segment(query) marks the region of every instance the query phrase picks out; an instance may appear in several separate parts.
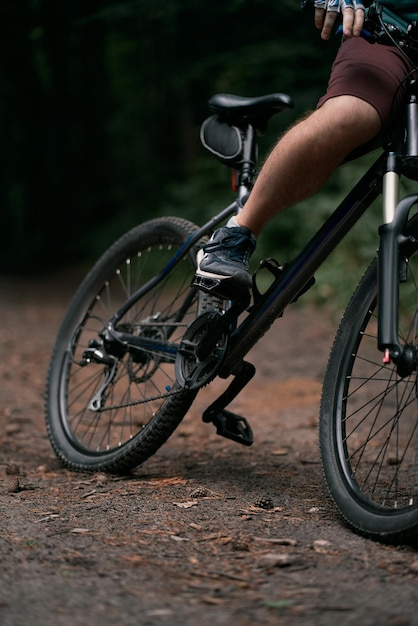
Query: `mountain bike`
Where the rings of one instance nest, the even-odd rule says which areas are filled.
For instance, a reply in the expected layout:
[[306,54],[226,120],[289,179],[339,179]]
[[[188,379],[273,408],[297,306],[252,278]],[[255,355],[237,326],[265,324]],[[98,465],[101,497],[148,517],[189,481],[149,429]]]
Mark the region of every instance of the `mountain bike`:
[[[276,93],[250,98],[217,93],[209,100],[210,117],[201,125],[202,144],[235,173],[235,200],[201,227],[179,217],[160,217],[138,225],[117,240],[100,258],[79,286],[59,330],[49,367],[46,394],[46,424],[51,444],[60,461],[71,470],[125,473],[143,463],[163,445],[183,419],[200,389],[218,377],[230,381],[225,391],[203,412],[202,421],[215,425],[218,434],[246,446],[253,444],[253,432],[247,420],[226,408],[254,376],[256,368],[244,358],[277,318],[313,284],[315,272],[377,198],[382,200],[383,220],[376,237],[377,251],[348,304],[337,331],[323,381],[319,423],[319,448],[326,484],[336,507],[351,528],[372,538],[396,537],[418,526],[418,348],[417,344],[418,300],[418,218],[413,209],[418,202],[418,193],[399,199],[400,176],[418,181],[418,83],[410,76],[403,123],[392,129],[390,138],[379,137],[379,154],[372,165],[293,260],[284,265],[265,258],[254,273],[252,294],[245,298],[213,296],[211,284],[195,278],[196,254],[215,228],[241,209],[251,191],[256,174],[257,136],[265,130],[272,116],[293,106],[288,94]],[[404,49],[412,43],[408,35],[389,30],[376,19],[375,37],[388,37]],[[260,270],[270,278],[270,285],[262,290],[259,285]],[[376,145],[363,146],[362,153],[370,152]]]

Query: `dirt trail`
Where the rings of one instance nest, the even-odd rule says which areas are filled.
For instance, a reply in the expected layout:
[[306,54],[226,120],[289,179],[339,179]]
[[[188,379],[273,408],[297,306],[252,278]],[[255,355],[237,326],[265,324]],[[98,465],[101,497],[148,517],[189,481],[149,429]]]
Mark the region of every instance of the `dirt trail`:
[[387,625],[401,626],[417,624],[418,592],[418,555],[415,546],[385,546],[368,541],[345,528],[326,496],[318,458],[317,423],[321,381],[336,324],[322,310],[295,307],[279,320],[251,355],[258,374],[233,405],[233,410],[246,416],[254,429],[255,443],[250,449],[216,436],[213,426],[201,423],[201,414],[213,398],[218,384],[205,388],[170,441],[151,459],[128,477],[69,473],[61,467],[52,453],[43,424],[43,396],[46,371],[55,335],[76,281],[61,276],[32,282],[1,279],[0,376],[0,625],[5,626],[36,626],[135,625],[204,626],[274,624],[298,626]]

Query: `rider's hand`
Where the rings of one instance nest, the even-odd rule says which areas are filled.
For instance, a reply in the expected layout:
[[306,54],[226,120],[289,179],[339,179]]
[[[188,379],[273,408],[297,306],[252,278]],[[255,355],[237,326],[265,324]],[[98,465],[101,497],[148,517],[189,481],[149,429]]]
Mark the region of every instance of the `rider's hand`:
[[315,0],[315,26],[321,30],[321,37],[325,40],[329,39],[339,12],[342,12],[343,22],[343,37],[348,38],[354,36],[359,36],[363,27],[365,12],[363,3],[359,0]]

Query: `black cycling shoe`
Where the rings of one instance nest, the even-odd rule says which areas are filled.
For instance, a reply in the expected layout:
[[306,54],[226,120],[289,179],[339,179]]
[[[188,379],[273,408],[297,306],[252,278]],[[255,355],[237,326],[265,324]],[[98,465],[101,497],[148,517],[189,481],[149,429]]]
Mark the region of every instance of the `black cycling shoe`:
[[251,235],[251,231],[244,227],[222,227],[214,232],[210,240],[198,253],[196,275],[193,284],[203,290],[226,299],[239,300],[247,299],[249,291],[252,285],[252,279],[248,271],[250,257],[255,249],[256,245]]

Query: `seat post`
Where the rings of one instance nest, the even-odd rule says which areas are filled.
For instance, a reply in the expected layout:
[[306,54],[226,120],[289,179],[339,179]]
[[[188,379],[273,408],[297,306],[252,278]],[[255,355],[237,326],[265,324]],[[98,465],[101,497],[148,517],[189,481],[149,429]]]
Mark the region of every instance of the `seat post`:
[[238,198],[243,205],[249,194],[252,188],[255,174],[255,168],[257,157],[257,150],[256,133],[254,127],[250,123],[244,132],[243,147],[243,155],[241,164],[238,173]]

